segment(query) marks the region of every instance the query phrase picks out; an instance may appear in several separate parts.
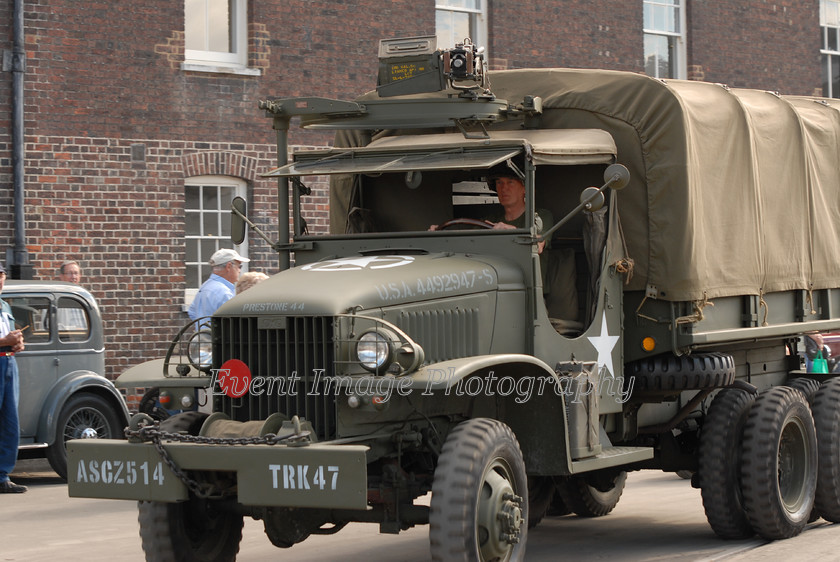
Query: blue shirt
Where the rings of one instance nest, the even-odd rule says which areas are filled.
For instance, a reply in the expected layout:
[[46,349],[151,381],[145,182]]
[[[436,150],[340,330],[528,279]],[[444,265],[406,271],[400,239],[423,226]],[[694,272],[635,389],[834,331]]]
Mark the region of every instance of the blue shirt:
[[202,285],[199,291],[196,295],[188,311],[189,318],[193,320],[212,315],[221,305],[234,296],[234,284],[223,278],[215,274],[211,274],[210,278]]

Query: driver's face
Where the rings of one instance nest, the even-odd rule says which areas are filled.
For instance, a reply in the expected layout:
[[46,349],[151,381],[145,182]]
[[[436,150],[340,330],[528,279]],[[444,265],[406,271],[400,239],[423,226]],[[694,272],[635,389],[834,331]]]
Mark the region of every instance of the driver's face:
[[499,202],[504,207],[518,204],[524,201],[525,193],[525,187],[522,181],[515,178],[505,177],[500,177],[495,180],[495,186]]

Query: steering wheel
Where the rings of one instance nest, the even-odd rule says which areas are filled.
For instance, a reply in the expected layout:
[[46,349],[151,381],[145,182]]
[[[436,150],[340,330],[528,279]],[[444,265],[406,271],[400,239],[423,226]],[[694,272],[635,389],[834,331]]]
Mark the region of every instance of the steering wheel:
[[486,229],[493,229],[493,224],[486,221],[468,218],[457,218],[448,220],[437,226],[437,231],[459,226],[469,226]]

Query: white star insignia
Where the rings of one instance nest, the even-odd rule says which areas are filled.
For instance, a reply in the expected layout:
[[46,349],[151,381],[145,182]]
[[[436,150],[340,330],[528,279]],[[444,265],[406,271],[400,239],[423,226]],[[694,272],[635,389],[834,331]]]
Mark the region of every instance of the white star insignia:
[[611,377],[615,378],[612,356],[612,352],[620,337],[618,336],[610,336],[608,332],[606,314],[604,311],[603,315],[600,335],[596,337],[587,337],[598,354],[597,363],[600,371],[601,367],[606,367]]

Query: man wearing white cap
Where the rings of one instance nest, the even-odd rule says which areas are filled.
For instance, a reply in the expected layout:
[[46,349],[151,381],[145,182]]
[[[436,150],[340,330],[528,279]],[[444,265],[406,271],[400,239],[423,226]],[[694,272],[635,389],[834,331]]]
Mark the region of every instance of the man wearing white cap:
[[235,285],[239,278],[242,264],[251,260],[240,256],[234,249],[220,249],[211,256],[208,262],[212,267],[212,272],[208,280],[204,282],[193,300],[188,312],[190,319],[194,320],[211,316],[221,305],[234,296],[235,292]]

